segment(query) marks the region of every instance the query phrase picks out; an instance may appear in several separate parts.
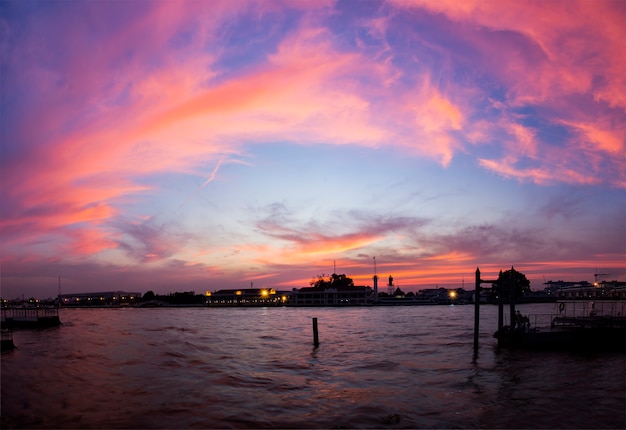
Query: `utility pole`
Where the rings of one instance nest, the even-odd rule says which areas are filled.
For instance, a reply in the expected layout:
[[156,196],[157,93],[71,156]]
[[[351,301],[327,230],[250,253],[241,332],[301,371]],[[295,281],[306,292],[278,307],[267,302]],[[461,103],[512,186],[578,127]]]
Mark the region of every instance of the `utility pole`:
[[378,278],[376,270],[376,261],[375,256],[373,257],[374,263],[374,274],[373,278],[374,292],[374,301],[378,301]]

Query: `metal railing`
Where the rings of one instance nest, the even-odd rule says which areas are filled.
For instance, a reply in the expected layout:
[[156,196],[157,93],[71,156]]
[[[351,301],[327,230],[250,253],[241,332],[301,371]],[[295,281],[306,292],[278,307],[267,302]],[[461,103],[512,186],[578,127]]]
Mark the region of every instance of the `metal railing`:
[[[583,320],[596,319],[600,321],[612,320],[624,325],[622,321],[626,321],[626,301],[587,301],[583,302],[575,300],[571,301],[560,301],[555,303],[553,312],[536,314],[522,315],[527,318],[529,330],[548,330],[555,327],[555,321],[559,325],[565,325],[560,323],[578,324]],[[505,321],[511,322],[511,318],[509,314],[505,314]]]
[[2,321],[6,321],[8,319],[24,321],[36,321],[40,318],[58,317],[59,313],[57,307],[9,307],[1,309],[1,317]]

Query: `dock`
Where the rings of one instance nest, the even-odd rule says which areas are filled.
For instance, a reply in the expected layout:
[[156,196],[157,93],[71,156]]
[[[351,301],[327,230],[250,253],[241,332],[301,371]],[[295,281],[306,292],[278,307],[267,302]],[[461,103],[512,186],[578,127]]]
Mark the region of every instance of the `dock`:
[[531,315],[522,316],[522,321],[515,321],[514,317],[512,323],[499,329],[494,335],[500,347],[531,349],[537,349],[599,351],[626,351],[626,318],[624,314],[626,307],[626,302],[607,302],[603,303],[591,302],[582,304],[563,301],[558,303],[559,314]]
[[15,329],[35,329],[53,327],[61,325],[59,317],[59,310],[57,306],[52,307],[4,307],[1,309],[0,326],[4,329],[12,330]]

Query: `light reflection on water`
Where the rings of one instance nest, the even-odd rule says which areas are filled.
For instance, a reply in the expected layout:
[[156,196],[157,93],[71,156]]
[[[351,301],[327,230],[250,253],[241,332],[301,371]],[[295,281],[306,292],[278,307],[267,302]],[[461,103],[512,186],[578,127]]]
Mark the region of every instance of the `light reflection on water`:
[[[424,306],[416,307],[332,308],[231,308],[137,309],[62,309],[63,327],[48,330],[15,332],[16,351],[2,354],[2,428],[463,428],[624,428],[626,399],[624,354],[589,354],[496,352],[492,336],[496,319],[496,307],[481,307],[481,347],[475,360],[472,347],[473,306]],[[320,346],[313,348],[312,317],[318,317]],[[522,305],[522,313],[531,310],[531,305]]]

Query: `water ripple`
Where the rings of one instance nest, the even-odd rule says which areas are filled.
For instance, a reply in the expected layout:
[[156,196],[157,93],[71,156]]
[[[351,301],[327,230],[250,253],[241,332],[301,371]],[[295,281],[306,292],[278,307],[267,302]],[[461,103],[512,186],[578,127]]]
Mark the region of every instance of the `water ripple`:
[[[490,331],[496,317],[496,308],[485,307],[481,312],[481,346],[476,359],[472,347],[472,306],[426,306],[422,307],[367,308],[135,309],[119,312],[108,310],[62,310],[63,327],[53,330],[15,333],[16,351],[2,356],[2,428],[481,428],[548,428],[563,427],[624,428],[625,370],[623,355],[552,354],[496,351]],[[319,318],[320,347],[312,345],[311,317]],[[580,414],[593,404],[593,413]]]

